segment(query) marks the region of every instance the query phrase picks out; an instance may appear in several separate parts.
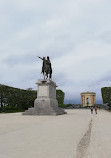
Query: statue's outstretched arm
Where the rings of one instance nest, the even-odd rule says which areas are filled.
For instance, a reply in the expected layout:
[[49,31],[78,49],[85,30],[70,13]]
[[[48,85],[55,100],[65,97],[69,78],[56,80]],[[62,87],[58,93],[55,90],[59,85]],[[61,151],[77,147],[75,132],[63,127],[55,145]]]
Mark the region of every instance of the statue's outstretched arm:
[[38,55],[37,57],[43,60],[43,58],[39,57]]

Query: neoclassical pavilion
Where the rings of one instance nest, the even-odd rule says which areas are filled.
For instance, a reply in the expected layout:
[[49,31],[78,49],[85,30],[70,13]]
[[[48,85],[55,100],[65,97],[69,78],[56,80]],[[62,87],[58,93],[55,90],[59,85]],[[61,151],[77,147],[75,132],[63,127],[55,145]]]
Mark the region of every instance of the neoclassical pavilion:
[[81,103],[83,107],[88,106],[94,106],[92,105],[96,104],[96,93],[92,92],[82,92],[81,95]]

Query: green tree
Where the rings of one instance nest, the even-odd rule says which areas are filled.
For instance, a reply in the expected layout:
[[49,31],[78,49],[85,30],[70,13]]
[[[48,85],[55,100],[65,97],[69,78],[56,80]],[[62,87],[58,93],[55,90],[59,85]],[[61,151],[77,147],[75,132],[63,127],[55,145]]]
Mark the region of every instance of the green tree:
[[9,92],[8,88],[9,87],[1,84],[0,84],[0,101],[1,107],[2,107],[7,104],[7,100]]
[[2,109],[4,105],[6,105],[10,108],[16,108],[25,110],[28,109],[28,108],[33,106],[34,101],[36,97],[36,91],[32,90],[32,88],[29,88],[26,90],[21,89],[7,86],[5,85],[1,85],[0,83],[0,102]]
[[102,99],[104,104],[108,104],[108,106],[111,106],[111,87],[105,87],[101,88]]
[[58,101],[59,106],[60,105],[64,104],[64,100],[65,94],[62,90],[56,90],[56,97]]

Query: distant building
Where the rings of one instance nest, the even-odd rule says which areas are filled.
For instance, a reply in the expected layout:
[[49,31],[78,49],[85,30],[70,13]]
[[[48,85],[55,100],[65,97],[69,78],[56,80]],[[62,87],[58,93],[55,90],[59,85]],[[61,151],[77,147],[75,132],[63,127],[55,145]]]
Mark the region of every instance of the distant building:
[[82,92],[81,95],[81,103],[83,107],[88,106],[94,106],[92,105],[96,104],[96,93],[92,92]]

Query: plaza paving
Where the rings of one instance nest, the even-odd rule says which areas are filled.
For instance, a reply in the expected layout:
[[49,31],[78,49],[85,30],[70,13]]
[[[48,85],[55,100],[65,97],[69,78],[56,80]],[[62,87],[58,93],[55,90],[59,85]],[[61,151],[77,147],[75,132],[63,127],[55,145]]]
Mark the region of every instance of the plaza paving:
[[97,115],[93,113],[91,116],[90,110],[67,110],[67,115],[51,116],[25,116],[20,113],[8,114],[0,114],[0,158],[111,158],[111,113],[107,112],[108,111],[99,110]]

